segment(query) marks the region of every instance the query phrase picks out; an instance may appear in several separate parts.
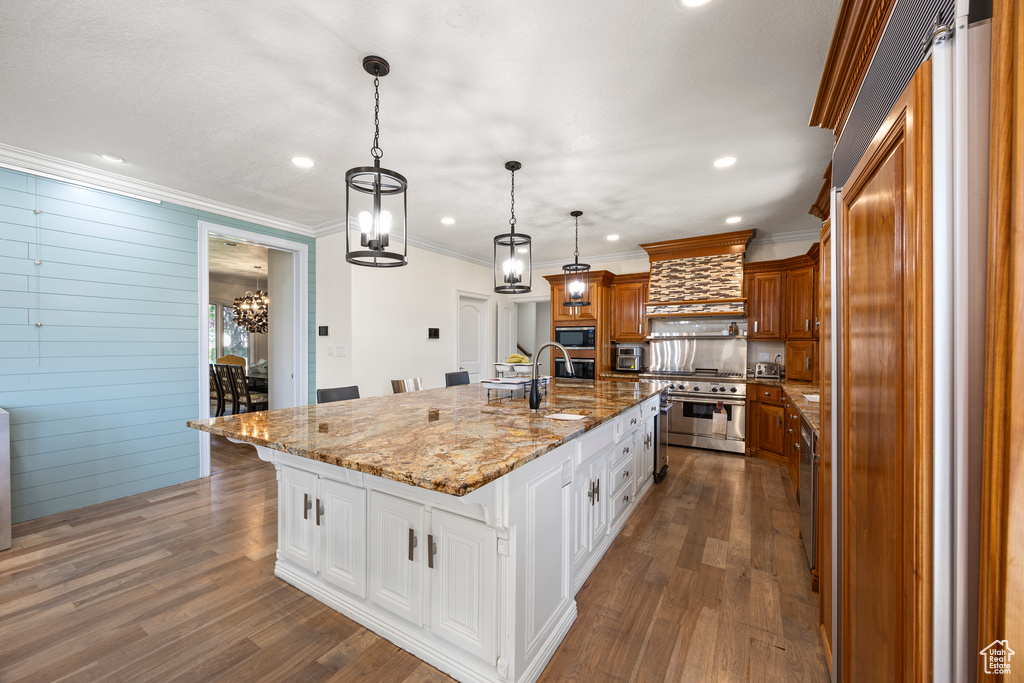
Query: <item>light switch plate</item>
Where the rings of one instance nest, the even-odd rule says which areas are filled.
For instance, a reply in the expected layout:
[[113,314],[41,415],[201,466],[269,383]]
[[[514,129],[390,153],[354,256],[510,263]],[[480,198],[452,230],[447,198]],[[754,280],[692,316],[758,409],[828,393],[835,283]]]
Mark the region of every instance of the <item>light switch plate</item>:
[[335,354],[339,357],[346,357],[347,353],[347,349],[345,345],[340,345],[338,346],[337,347],[337,354]]
[[328,357],[332,357],[335,355],[335,351],[334,346],[328,345],[326,347],[327,355]]
[[759,355],[759,361],[764,362],[770,361],[769,360],[769,353],[765,352],[760,352]]

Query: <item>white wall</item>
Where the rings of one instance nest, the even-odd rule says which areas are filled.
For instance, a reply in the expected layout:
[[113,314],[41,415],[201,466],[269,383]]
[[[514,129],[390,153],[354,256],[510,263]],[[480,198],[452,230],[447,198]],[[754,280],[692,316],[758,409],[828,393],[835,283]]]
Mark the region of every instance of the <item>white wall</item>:
[[531,357],[537,348],[536,343],[537,311],[537,303],[533,302],[522,302],[517,305],[517,315],[518,319],[517,326],[517,340],[520,345],[527,350]]
[[[490,326],[495,325],[496,307],[491,268],[413,247],[409,247],[409,264],[403,267],[379,269],[349,266],[345,261],[345,237],[343,232],[317,239],[317,320],[319,325],[330,325],[330,337],[317,337],[317,376],[318,388],[358,384],[361,397],[392,394],[390,380],[422,376],[424,388],[444,387],[444,373],[456,369],[456,307],[458,290],[489,296],[491,300]],[[484,366],[490,370],[494,361],[495,334],[489,331],[490,343]],[[427,340],[427,327],[440,328],[439,340]],[[339,346],[345,346],[346,357],[337,356]],[[335,356],[328,356],[329,347],[333,347]]]
[[294,331],[297,319],[293,294],[295,273],[293,253],[268,248],[268,276],[267,292],[271,304],[268,317],[268,331],[267,336],[268,366],[269,406],[271,410],[305,404],[306,395],[297,399],[294,395],[294,369],[291,362],[296,352]]
[[745,262],[755,262],[782,259],[804,255],[818,239],[813,239],[779,242],[761,242],[755,238],[748,246],[745,256]]
[[316,372],[317,388],[348,386],[354,383],[352,379],[352,266],[345,261],[345,234],[340,232],[317,239],[316,302],[316,314],[317,326],[328,326],[328,337],[316,336]]

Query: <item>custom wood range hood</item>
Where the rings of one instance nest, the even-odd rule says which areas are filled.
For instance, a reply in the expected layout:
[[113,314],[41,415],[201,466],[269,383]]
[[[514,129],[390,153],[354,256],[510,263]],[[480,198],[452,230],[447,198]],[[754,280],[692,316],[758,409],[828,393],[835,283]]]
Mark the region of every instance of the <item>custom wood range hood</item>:
[[746,300],[743,289],[743,264],[745,249],[757,231],[747,230],[639,245],[648,253],[651,265],[647,312],[648,318],[719,316],[746,316]]

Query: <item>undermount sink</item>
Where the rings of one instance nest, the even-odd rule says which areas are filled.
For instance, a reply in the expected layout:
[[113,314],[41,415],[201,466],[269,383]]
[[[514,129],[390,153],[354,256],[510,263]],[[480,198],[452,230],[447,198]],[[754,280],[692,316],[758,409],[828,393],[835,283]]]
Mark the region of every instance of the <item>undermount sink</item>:
[[565,409],[566,410],[553,411],[543,414],[542,417],[550,419],[563,420],[571,421],[584,419],[591,416],[592,412],[587,410]]
[[820,394],[803,394],[804,399],[810,402],[820,402]]

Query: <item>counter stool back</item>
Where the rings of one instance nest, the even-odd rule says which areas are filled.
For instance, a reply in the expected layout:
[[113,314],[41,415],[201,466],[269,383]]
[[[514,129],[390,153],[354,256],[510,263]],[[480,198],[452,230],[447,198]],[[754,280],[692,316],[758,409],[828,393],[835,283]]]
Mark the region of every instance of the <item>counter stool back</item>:
[[470,384],[469,372],[462,370],[463,371],[447,372],[445,375],[446,387]]
[[407,379],[391,380],[392,388],[395,394],[422,390],[422,377],[415,377]]
[[352,386],[322,389],[317,389],[316,394],[318,404],[347,400],[356,399],[360,398],[359,391],[357,384]]

